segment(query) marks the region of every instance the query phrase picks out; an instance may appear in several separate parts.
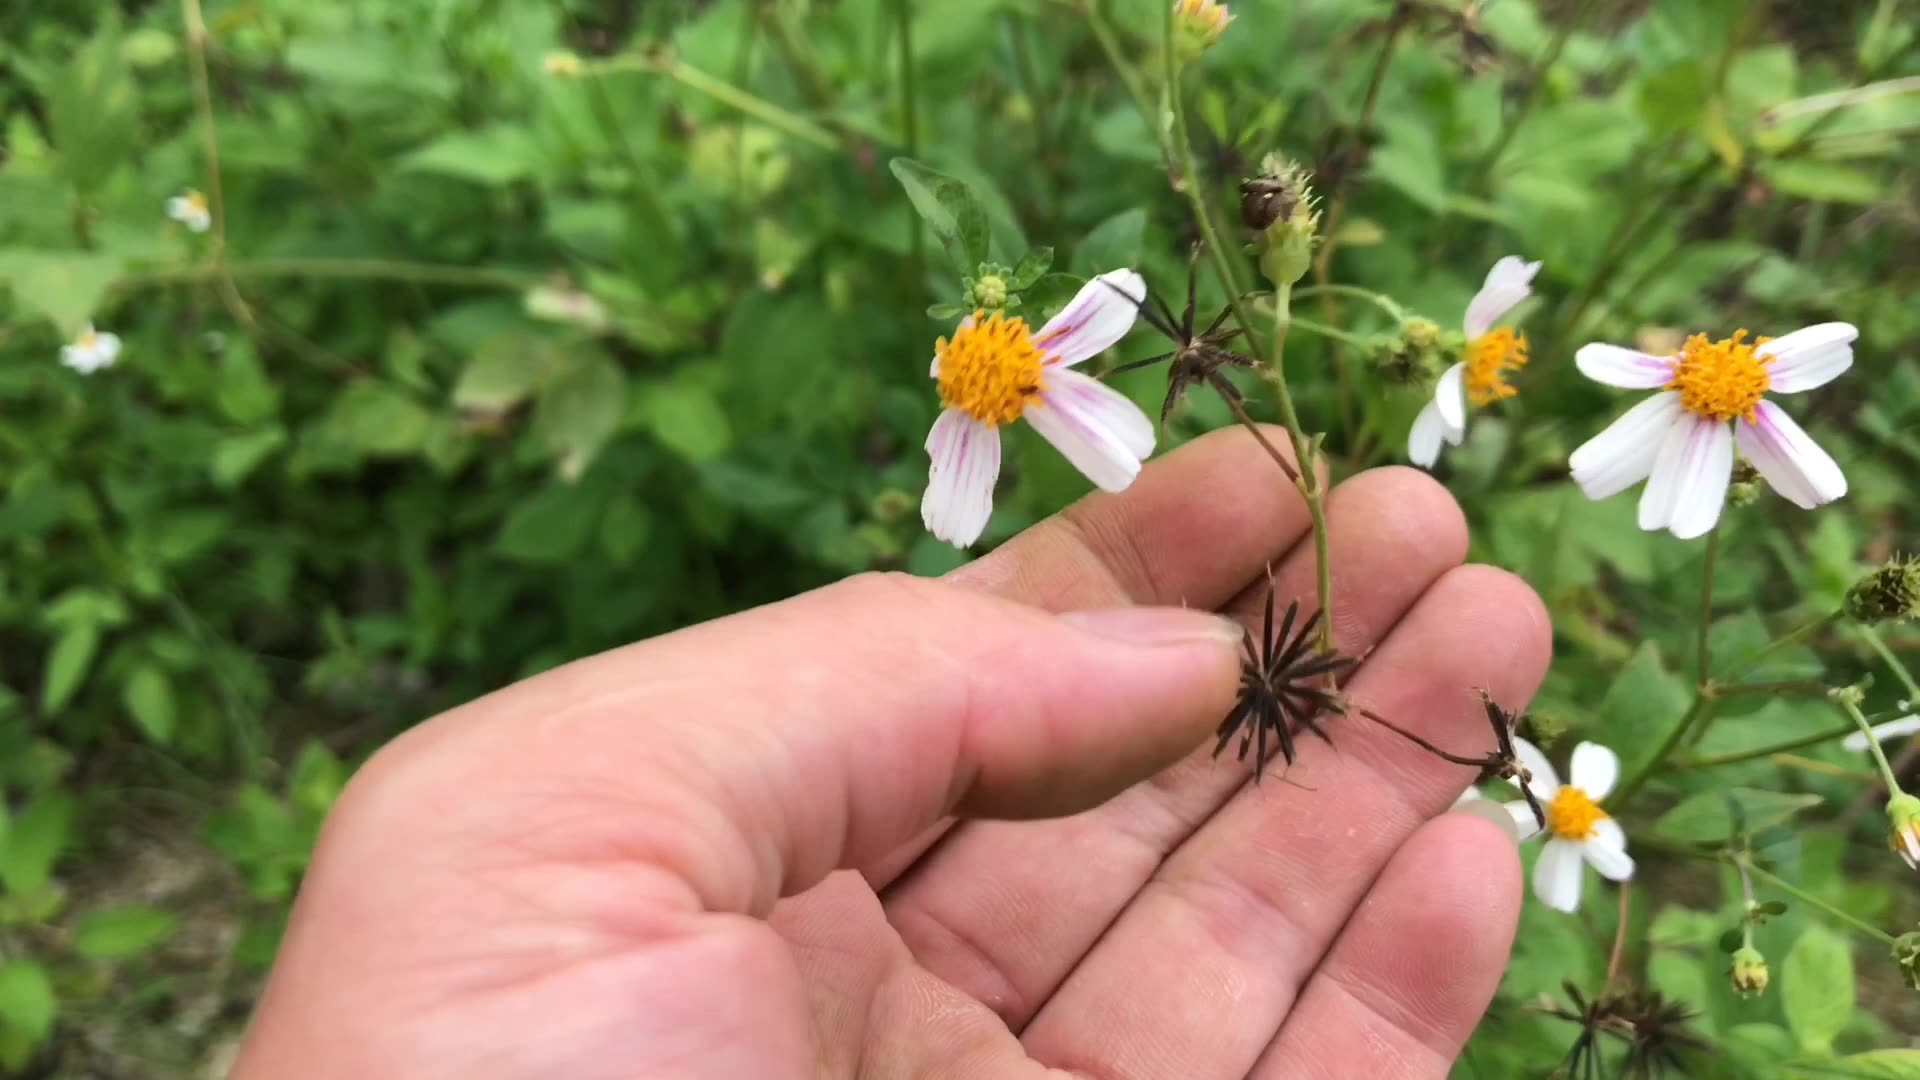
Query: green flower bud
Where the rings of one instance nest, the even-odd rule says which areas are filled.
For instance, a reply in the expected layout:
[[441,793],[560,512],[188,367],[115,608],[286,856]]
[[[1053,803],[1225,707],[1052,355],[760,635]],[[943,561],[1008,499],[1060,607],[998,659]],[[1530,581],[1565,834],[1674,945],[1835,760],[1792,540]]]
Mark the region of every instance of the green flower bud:
[[1912,620],[1920,617],[1920,557],[1892,559],[1864,576],[1849,589],[1842,607],[1846,614],[1859,622],[1872,623],[1893,620]]
[[1221,37],[1232,18],[1227,5],[1214,0],[1174,0],[1174,46],[1176,59],[1182,63],[1197,59]]
[[1392,385],[1430,387],[1449,365],[1458,359],[1464,342],[1452,339],[1437,323],[1422,317],[1412,317],[1404,323],[1397,337],[1383,340],[1371,358],[1375,371],[1383,381]]
[[1896,939],[1892,949],[1893,958],[1900,969],[1906,982],[1912,989],[1920,990],[1920,931],[1905,934]]
[[1729,486],[1728,503],[1734,506],[1747,506],[1756,501],[1761,491],[1760,477],[1757,468],[1743,458],[1735,462]]
[[1264,159],[1262,175],[1242,181],[1242,221],[1257,232],[1253,245],[1263,274],[1275,285],[1290,285],[1303,277],[1311,266],[1312,253],[1317,240],[1319,217],[1306,170],[1271,153]]
[[1006,306],[1009,295],[1007,280],[998,273],[988,273],[974,281],[968,295],[968,306],[977,309],[996,310]]
[[905,517],[913,511],[919,502],[911,493],[895,488],[888,488],[875,495],[869,503],[869,515],[875,520],[882,523],[892,523]]
[[1887,805],[1887,812],[1891,827],[1891,845],[1911,869],[1920,870],[1920,797],[1916,797],[1903,791],[1893,796]]
[[1750,997],[1764,992],[1769,982],[1769,971],[1764,956],[1750,945],[1744,945],[1733,953],[1729,976],[1733,989],[1744,997]]

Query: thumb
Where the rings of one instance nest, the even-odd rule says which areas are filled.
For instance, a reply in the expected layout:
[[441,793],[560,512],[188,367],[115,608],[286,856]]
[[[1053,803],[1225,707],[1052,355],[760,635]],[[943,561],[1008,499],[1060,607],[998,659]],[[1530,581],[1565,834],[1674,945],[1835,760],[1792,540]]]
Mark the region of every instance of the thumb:
[[[1125,608],[1057,615],[930,580],[878,573],[591,658],[505,690],[419,727],[364,770],[370,787],[384,771],[390,792],[369,802],[528,818],[529,803],[575,796],[592,804],[536,811],[546,841],[564,820],[568,849],[649,861],[690,887],[704,910],[764,915],[779,897],[806,889],[833,870],[874,861],[947,815],[1048,816],[1085,809],[1175,760],[1203,740],[1234,700],[1242,631],[1222,616],[1174,608]],[[457,827],[462,836],[497,834],[492,828]]]

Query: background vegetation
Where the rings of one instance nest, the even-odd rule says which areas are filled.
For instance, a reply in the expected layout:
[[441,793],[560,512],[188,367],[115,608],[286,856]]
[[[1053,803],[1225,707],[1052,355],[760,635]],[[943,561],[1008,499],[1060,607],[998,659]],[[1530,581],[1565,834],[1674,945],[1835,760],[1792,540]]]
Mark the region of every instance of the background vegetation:
[[[1029,0],[28,0],[0,10],[0,1072],[33,1077],[189,1076],[214,1068],[245,1016],[319,820],[353,763],[407,724],[543,667],[879,566],[937,574],[963,557],[924,535],[915,512],[935,402],[924,360],[961,288],[886,166],[905,153],[966,181],[983,200],[999,259],[1049,244],[1061,273],[1140,265],[1159,289],[1178,291],[1193,221],[1123,73],[1159,87],[1161,1]],[[1594,737],[1633,755],[1669,730],[1690,696],[1701,546],[1637,530],[1631,497],[1589,504],[1565,478],[1565,456],[1626,403],[1572,371],[1571,351],[1586,340],[1672,342],[1678,330],[1774,333],[1833,318],[1859,325],[1858,366],[1795,412],[1849,472],[1852,494],[1814,514],[1769,497],[1731,515],[1719,561],[1715,655],[1736,656],[1833,605],[1865,566],[1913,543],[1920,426],[1915,16],[1900,0],[1432,0],[1237,0],[1232,27],[1185,82],[1202,182],[1231,222],[1233,185],[1273,149],[1307,163],[1326,202],[1326,280],[1362,284],[1450,327],[1496,256],[1542,259],[1520,397],[1480,416],[1440,471],[1475,523],[1475,556],[1524,572],[1552,606],[1560,658],[1536,709],[1541,731]],[[1630,978],[1698,1010],[1690,1029],[1720,1047],[1688,1076],[1920,1076],[1913,1053],[1857,1057],[1920,1031],[1920,1004],[1879,944],[1798,899],[1756,932],[1775,974],[1767,996],[1734,997],[1716,942],[1742,911],[1730,869],[1641,847],[1623,964]],[[1920,927],[1914,879],[1890,854],[1866,759],[1829,744],[1661,777],[1648,792],[1653,834],[1683,846],[1782,823],[1767,864],[1816,901],[1894,934]],[[1389,317],[1375,306],[1326,295],[1295,309],[1353,340],[1296,330],[1289,362],[1302,415],[1344,473],[1396,459],[1423,394],[1380,377]],[[1529,904],[1507,983],[1460,1076],[1541,1075],[1562,1058],[1580,1029],[1537,1008],[1602,983],[1619,915],[1596,885],[1577,919]],[[1834,726],[1838,714],[1818,696],[1756,695],[1729,703],[1698,753],[1728,756]],[[1840,626],[1774,655],[1764,676],[1846,683],[1872,675],[1869,712],[1908,693],[1868,640]],[[1014,450],[987,543],[1077,498],[1087,486],[1056,454]],[[81,377],[57,358],[89,319],[126,339],[117,366]],[[164,218],[163,203],[188,187],[208,193],[216,224],[200,235]],[[1175,435],[1230,422],[1220,403],[1196,394]],[[1163,376],[1141,371],[1115,382],[1156,410]],[[564,49],[588,61],[588,77],[555,77],[545,58]],[[1882,638],[1911,667],[1920,637],[1911,625]],[[1745,788],[1737,823],[1717,792]]]

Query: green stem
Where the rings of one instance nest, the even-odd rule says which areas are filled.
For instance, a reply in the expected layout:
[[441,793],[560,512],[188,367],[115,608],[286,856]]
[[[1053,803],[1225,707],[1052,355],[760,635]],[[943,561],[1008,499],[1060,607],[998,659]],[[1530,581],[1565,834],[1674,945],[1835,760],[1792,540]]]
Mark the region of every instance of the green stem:
[[1678,764],[1678,768],[1690,770],[1725,766],[1765,758],[1775,754],[1786,753],[1842,738],[1856,731],[1855,725],[1850,722],[1844,726],[1826,730],[1807,736],[1755,749],[1693,758]]
[[1364,336],[1312,321],[1293,316],[1290,321],[1293,328],[1301,330],[1358,347],[1369,344],[1368,339]]
[[1895,941],[1892,935],[1821,899],[1743,857],[1728,855],[1726,860],[1746,866],[1747,871],[1781,891],[1888,945],[1892,945]]
[[1724,676],[1730,681],[1741,677],[1758,667],[1765,659],[1781,650],[1794,644],[1834,622],[1841,616],[1837,611],[1816,618],[1785,634],[1733,665]]
[[1836,702],[1852,721],[1855,728],[1867,742],[1869,752],[1878,769],[1889,794],[1897,793],[1902,790],[1896,773],[1872,731],[1872,726],[1854,701],[1843,698]]
[[[901,93],[901,120],[904,142],[908,156],[917,159],[919,155],[916,76],[912,44],[912,16],[908,0],[892,0],[897,27],[896,43]],[[922,268],[924,264],[924,240],[921,222],[916,214],[910,222],[910,254],[914,281],[917,287],[922,278]]]
[[1305,299],[1312,296],[1324,294],[1352,296],[1377,306],[1394,320],[1396,324],[1403,324],[1407,318],[1407,311],[1389,297],[1360,286],[1341,283],[1327,283],[1304,286],[1294,290],[1294,299]]
[[1274,294],[1274,324],[1268,370],[1287,430],[1293,441],[1296,458],[1301,464],[1300,488],[1307,504],[1312,525],[1316,562],[1316,588],[1320,609],[1325,615],[1319,625],[1319,646],[1324,651],[1331,650],[1333,617],[1329,534],[1321,490],[1311,451],[1303,434],[1285,377],[1284,348],[1291,322],[1291,287],[1289,283],[1277,285]]
[[1907,700],[1915,709],[1920,709],[1920,685],[1907,667],[1887,645],[1873,626],[1865,623],[1855,623],[1856,630],[1869,645],[1892,670],[1907,692]]
[[619,56],[583,64],[581,77],[633,71],[663,75],[730,108],[758,119],[788,134],[829,150],[841,149],[841,139],[823,126],[670,56],[647,54]]
[[1143,121],[1160,143],[1164,162],[1171,168],[1172,160],[1168,157],[1164,139],[1160,138],[1155,108],[1143,77],[1136,66],[1126,57],[1110,24],[1106,21],[1101,0],[1087,0],[1084,9],[1086,23],[1133,102]]
[[538,286],[543,279],[539,275],[514,271],[367,258],[294,258],[246,260],[211,266],[201,264],[132,271],[115,280],[114,288],[138,288],[159,285],[203,282],[220,278],[224,274],[234,277],[271,278],[364,279],[414,282],[424,284],[461,285],[521,290]]
[[1558,60],[1574,31],[1592,6],[1594,0],[1581,0],[1577,7],[1563,19],[1559,28],[1539,62],[1532,67],[1521,97],[1496,140],[1475,166],[1468,185],[1470,190],[1478,190],[1488,178],[1528,116],[1536,101],[1547,74]]
[[1720,698],[1748,695],[1807,694],[1826,694],[1831,688],[1825,684],[1814,680],[1790,680],[1784,681],[1729,684],[1715,683],[1712,688],[1713,696]]
[[1702,573],[1702,583],[1698,614],[1697,643],[1696,688],[1702,691],[1708,685],[1711,670],[1710,637],[1712,618],[1714,575],[1716,570],[1722,535],[1717,527],[1709,532]]

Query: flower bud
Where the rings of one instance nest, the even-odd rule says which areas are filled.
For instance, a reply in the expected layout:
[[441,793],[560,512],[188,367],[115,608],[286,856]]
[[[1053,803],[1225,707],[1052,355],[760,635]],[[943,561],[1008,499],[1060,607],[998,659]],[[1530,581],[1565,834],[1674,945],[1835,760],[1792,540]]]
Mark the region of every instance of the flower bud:
[[570,52],[554,52],[546,55],[543,60],[543,69],[547,75],[559,78],[578,77],[583,71],[583,60],[577,55]]
[[1311,265],[1312,252],[1317,240],[1319,216],[1305,170],[1271,153],[1262,162],[1262,175],[1242,181],[1242,222],[1258,232],[1253,245],[1263,274],[1276,285],[1290,285],[1303,277]]
[[1396,338],[1385,339],[1371,357],[1376,372],[1384,382],[1394,385],[1427,387],[1432,385],[1450,364],[1457,360],[1464,342],[1450,339],[1447,333],[1432,320],[1417,316],[1407,319]]
[[967,306],[977,309],[994,310],[1004,308],[1007,303],[1009,291],[1006,279],[998,273],[987,273],[974,281],[969,291]]
[[1920,990],[1920,931],[1906,933],[1897,938],[1892,947],[1893,958],[1899,967],[1906,982],[1913,989]]
[[1761,488],[1761,479],[1756,467],[1743,458],[1735,461],[1729,485],[1728,504],[1734,506],[1748,506],[1758,499]]
[[1892,559],[1864,576],[1848,590],[1843,605],[1846,614],[1859,622],[1872,623],[1893,620],[1912,620],[1920,617],[1920,557]]
[[1769,982],[1769,971],[1764,956],[1751,945],[1744,945],[1733,953],[1729,976],[1733,989],[1744,997],[1750,997],[1764,992]]
[[1183,63],[1196,59],[1216,42],[1224,32],[1232,18],[1227,5],[1214,0],[1174,0],[1174,46],[1176,58]]
[[1887,812],[1891,827],[1891,845],[1911,869],[1920,870],[1920,797],[1916,797],[1903,791],[1893,796],[1887,805]]

